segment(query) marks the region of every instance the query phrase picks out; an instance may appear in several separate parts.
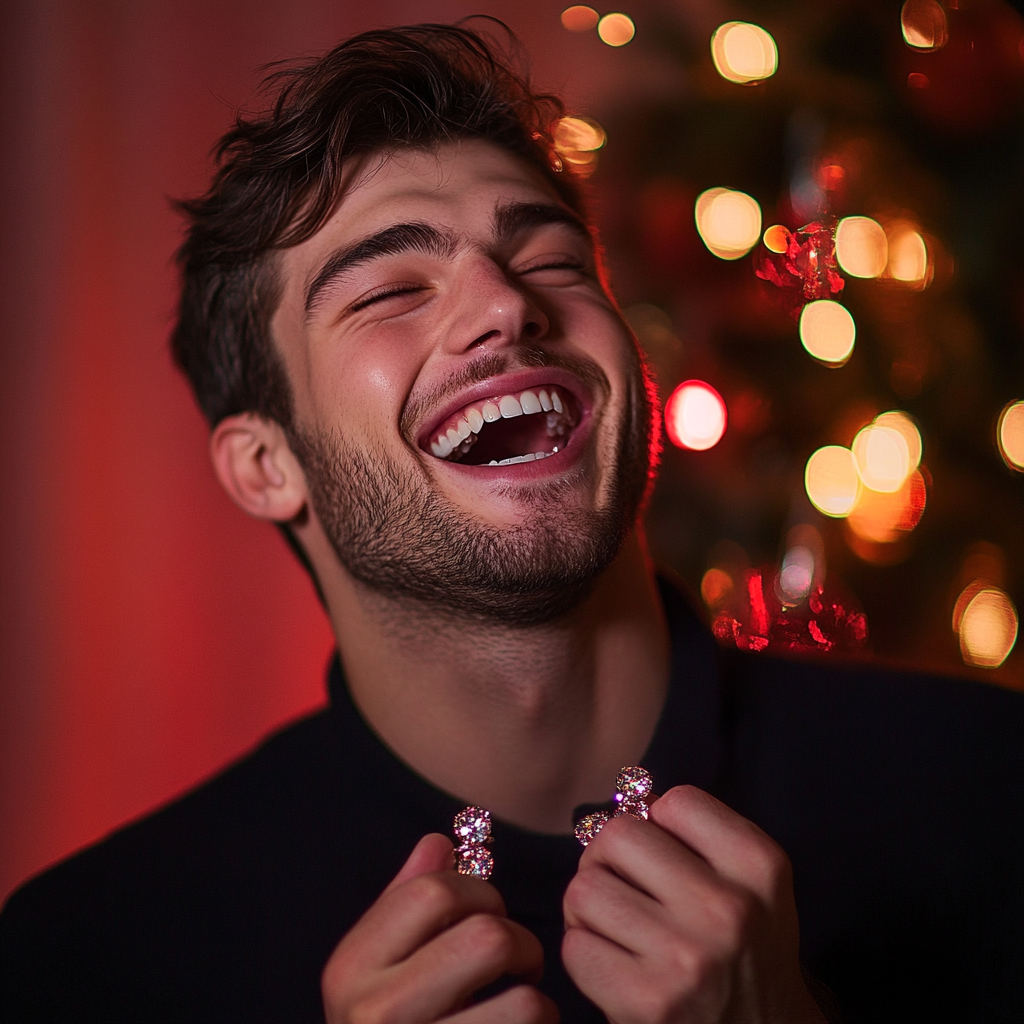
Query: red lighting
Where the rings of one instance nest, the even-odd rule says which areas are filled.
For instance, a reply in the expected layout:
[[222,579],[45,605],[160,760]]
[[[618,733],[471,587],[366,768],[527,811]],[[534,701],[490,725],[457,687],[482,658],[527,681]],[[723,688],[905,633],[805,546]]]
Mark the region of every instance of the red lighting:
[[725,431],[727,423],[727,411],[725,403],[720,394],[709,384],[698,380],[688,380],[679,385],[668,399],[665,410],[666,429],[670,440],[680,448],[699,451],[710,449],[720,440]]

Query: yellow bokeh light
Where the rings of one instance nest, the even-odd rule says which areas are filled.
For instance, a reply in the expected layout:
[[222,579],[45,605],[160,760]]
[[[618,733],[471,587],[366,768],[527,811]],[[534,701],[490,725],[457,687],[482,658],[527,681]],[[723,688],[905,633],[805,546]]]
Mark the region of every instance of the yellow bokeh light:
[[561,22],[566,29],[573,32],[584,32],[593,29],[599,22],[599,13],[589,6],[581,5],[574,5],[564,10],[561,15]]
[[1016,470],[1024,471],[1024,400],[1009,403],[1001,413],[997,429],[997,436],[999,449],[1007,465]]
[[889,276],[898,281],[924,285],[927,281],[929,266],[927,246],[920,233],[903,222],[899,222],[890,229],[888,241],[889,256],[887,270]]
[[558,121],[553,131],[553,137],[556,149],[561,153],[571,154],[575,152],[588,153],[601,148],[605,144],[607,137],[603,128],[596,122],[590,119],[574,116],[565,116]]
[[923,452],[923,445],[921,435],[915,422],[907,413],[897,410],[893,410],[879,414],[873,422],[878,425],[890,428],[900,433],[907,445],[910,464],[910,470],[915,469],[920,463]]
[[[978,587],[976,583],[970,585],[960,597],[968,599],[960,612],[961,601],[957,601],[959,614],[954,613],[954,628],[958,631],[962,656],[965,663],[979,667],[996,668],[1004,662],[1015,645],[1019,624],[1017,612],[1010,598],[999,588],[987,586]],[[973,588],[973,596],[968,595]]]
[[844,271],[854,277],[870,279],[879,277],[885,270],[888,260],[888,242],[883,228],[874,219],[864,216],[854,216],[841,219],[837,225],[835,243],[837,260]]
[[698,232],[708,249],[720,258],[728,260],[738,259],[747,253],[759,240],[761,231],[761,209],[756,200],[745,193],[725,188],[713,188],[702,193],[697,199],[695,205],[695,219]]
[[826,446],[814,452],[807,462],[805,470],[805,489],[810,500],[817,509],[827,515],[838,518],[847,517],[856,505],[861,486],[857,463],[851,450],[840,446]]
[[739,84],[746,84],[766,79],[776,72],[778,64],[778,51],[774,40],[770,34],[758,25],[735,21],[722,24],[711,36],[711,51],[714,64],[720,75],[727,80]]
[[610,13],[601,18],[597,27],[598,35],[607,45],[615,47],[623,46],[632,40],[635,34],[635,26],[631,18],[622,13]]
[[946,14],[938,0],[906,0],[901,11],[901,25],[903,37],[908,46],[920,50],[934,50],[943,47],[948,39],[948,24]]
[[790,232],[784,225],[776,224],[767,228],[764,233],[763,240],[766,247],[771,251],[778,254],[785,253],[788,247],[790,239]]
[[840,366],[848,360],[853,350],[856,338],[856,326],[852,316],[841,304],[831,300],[817,300],[807,304],[802,310],[799,321],[799,335],[804,348],[816,359],[832,366]]
[[873,423],[860,431],[855,437],[852,447],[862,482],[873,491],[891,493],[898,491],[906,479],[912,467],[908,445],[901,433],[890,427]]

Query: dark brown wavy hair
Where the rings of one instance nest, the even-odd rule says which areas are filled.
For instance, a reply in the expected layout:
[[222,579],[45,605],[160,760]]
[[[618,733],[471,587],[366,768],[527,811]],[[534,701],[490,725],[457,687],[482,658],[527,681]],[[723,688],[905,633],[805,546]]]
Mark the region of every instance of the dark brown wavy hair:
[[183,286],[171,343],[175,361],[190,380],[200,407],[211,426],[227,416],[247,410],[292,427],[292,390],[270,336],[269,323],[280,296],[273,254],[310,238],[327,220],[338,201],[343,163],[353,156],[405,147],[426,147],[461,138],[484,138],[519,156],[541,172],[570,207],[583,214],[579,182],[552,157],[551,127],[565,111],[558,98],[532,92],[516,37],[500,21],[482,19],[505,35],[504,44],[465,25],[428,24],[362,33],[342,43],[322,57],[274,65],[263,86],[274,102],[264,113],[239,116],[214,150],[218,168],[206,194],[174,204],[187,220],[187,233],[177,255]]

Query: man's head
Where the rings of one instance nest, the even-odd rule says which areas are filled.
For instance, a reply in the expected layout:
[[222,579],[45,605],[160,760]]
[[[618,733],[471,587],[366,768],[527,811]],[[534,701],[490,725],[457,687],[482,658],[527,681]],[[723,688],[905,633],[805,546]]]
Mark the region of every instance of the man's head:
[[282,91],[271,114],[239,121],[220,146],[221,168],[208,195],[184,206],[193,223],[180,255],[185,283],[174,348],[213,427],[214,462],[228,491],[249,511],[293,526],[327,592],[332,565],[387,597],[410,598],[456,614],[528,623],[550,618],[574,604],[613,557],[636,516],[651,466],[651,412],[639,355],[602,283],[592,238],[582,219],[578,185],[552,154],[550,130],[562,107],[549,97],[536,97],[477,35],[461,28],[422,26],[358,36],[314,63],[277,72]]

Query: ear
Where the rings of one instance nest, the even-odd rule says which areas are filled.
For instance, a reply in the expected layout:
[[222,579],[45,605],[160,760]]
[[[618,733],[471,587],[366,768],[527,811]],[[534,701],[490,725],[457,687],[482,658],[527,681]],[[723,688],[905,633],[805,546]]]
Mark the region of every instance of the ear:
[[304,509],[308,496],[304,474],[289,446],[283,430],[277,422],[249,413],[243,413],[225,418],[216,425],[210,439],[211,458],[218,479],[231,498],[245,511],[254,517],[279,522],[290,522]]

